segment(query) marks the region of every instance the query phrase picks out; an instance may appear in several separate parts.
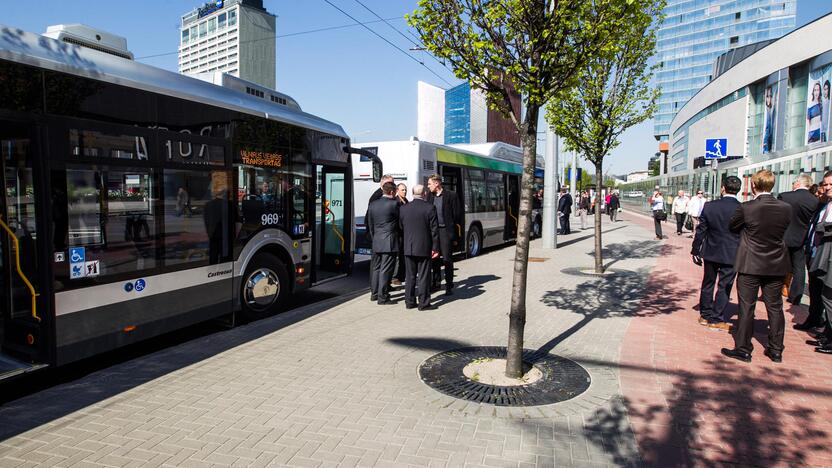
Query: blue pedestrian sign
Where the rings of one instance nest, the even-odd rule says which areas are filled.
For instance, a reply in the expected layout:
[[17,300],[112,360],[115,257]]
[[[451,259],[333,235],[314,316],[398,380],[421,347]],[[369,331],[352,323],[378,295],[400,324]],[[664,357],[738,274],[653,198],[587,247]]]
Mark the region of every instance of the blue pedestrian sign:
[[727,148],[727,139],[722,139],[706,139],[705,152],[705,159],[720,159],[728,157]]

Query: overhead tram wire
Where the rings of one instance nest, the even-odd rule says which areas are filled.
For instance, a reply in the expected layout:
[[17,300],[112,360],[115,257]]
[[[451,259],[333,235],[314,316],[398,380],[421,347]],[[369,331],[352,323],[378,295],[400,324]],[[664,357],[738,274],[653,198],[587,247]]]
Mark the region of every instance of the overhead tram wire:
[[[327,27],[278,35],[263,38],[240,41],[240,44],[245,44],[268,40],[272,40],[289,37],[328,31],[355,27],[360,24],[351,23],[343,25]],[[150,55],[134,58],[137,60],[153,58],[178,54],[178,50],[173,52],[169,52]],[[392,20],[401,19],[404,17],[393,17],[385,19],[381,18],[377,20],[368,21],[363,24],[369,24],[378,23],[383,21],[386,22]]]
[[453,84],[430,68],[424,62],[417,59],[395,44],[383,36],[342,9],[329,0],[322,0],[366,29],[379,38],[406,56],[422,66],[431,73],[449,86],[453,86]]
[[[436,57],[421,44],[415,41],[406,35],[401,31],[370,8],[360,0],[356,0],[354,1],[364,8],[386,24],[392,29],[420,50],[424,51],[438,63],[453,73],[453,72],[443,61]],[[414,35],[408,30],[408,31],[412,37]],[[419,40],[418,38],[415,39]]]

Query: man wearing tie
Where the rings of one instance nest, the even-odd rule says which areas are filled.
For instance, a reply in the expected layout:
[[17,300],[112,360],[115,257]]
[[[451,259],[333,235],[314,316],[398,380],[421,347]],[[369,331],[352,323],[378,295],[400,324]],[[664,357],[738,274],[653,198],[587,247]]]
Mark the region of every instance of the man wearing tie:
[[739,308],[739,318],[737,330],[734,336],[735,344],[734,349],[722,348],[723,355],[749,363],[753,349],[751,341],[754,325],[754,309],[760,289],[767,310],[769,326],[768,343],[764,354],[774,362],[782,362],[782,357],[785,319],[783,313],[783,304],[781,292],[785,275],[792,269],[784,237],[792,216],[792,206],[773,197],[770,192],[774,186],[775,178],[771,171],[759,170],[751,179],[751,186],[755,199],[740,205],[730,220],[729,229],[741,235],[734,265],[737,272],[737,285]]
[[[435,206],[424,201],[424,185],[415,185],[412,190],[413,198],[411,202],[400,207],[399,223],[403,233],[403,239],[402,251],[404,255],[405,275],[405,302],[407,310],[418,306],[418,310],[429,310],[437,308],[430,304],[431,258],[437,257],[440,243],[438,221]],[[418,289],[418,305],[416,298]]]
[[383,196],[370,204],[365,218],[368,232],[372,240],[372,255],[370,275],[370,281],[371,301],[378,301],[378,305],[386,305],[395,303],[390,298],[390,285],[399,249],[399,205],[394,195],[396,186],[391,182],[383,184]]
[[[721,188],[722,198],[705,203],[700,218],[700,222],[696,229],[691,252],[694,263],[700,265],[704,262],[704,269],[699,302],[700,324],[713,329],[729,331],[728,318],[724,313],[729,302],[730,293],[735,279],[734,263],[740,235],[728,230],[729,221],[740,205],[736,197],[741,187],[741,180],[735,176],[725,178]],[[716,296],[713,295],[716,282]]]

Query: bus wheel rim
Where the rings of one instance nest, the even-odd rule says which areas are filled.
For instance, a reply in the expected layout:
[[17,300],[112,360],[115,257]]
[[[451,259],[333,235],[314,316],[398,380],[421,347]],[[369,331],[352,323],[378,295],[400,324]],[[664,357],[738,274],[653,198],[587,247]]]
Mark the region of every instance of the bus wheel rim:
[[479,242],[478,233],[474,230],[471,235],[470,241],[469,244],[469,252],[473,255],[477,254],[479,250]]
[[274,304],[279,296],[280,290],[280,282],[276,273],[268,268],[261,268],[251,273],[247,279],[244,286],[244,299],[249,308],[259,311],[265,310]]

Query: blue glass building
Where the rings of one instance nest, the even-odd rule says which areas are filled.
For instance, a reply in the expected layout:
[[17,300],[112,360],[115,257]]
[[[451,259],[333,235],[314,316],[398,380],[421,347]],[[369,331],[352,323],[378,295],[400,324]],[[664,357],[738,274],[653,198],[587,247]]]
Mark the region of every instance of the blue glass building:
[[469,84],[466,82],[457,86],[447,90],[445,93],[445,144],[460,144],[471,143],[471,90]]
[[731,49],[762,41],[778,38],[794,29],[796,22],[796,0],[668,0],[664,11],[665,20],[658,32],[655,79],[662,92],[654,119],[654,135],[658,141],[667,141],[672,120],[687,101],[711,80],[715,61],[721,55]]

